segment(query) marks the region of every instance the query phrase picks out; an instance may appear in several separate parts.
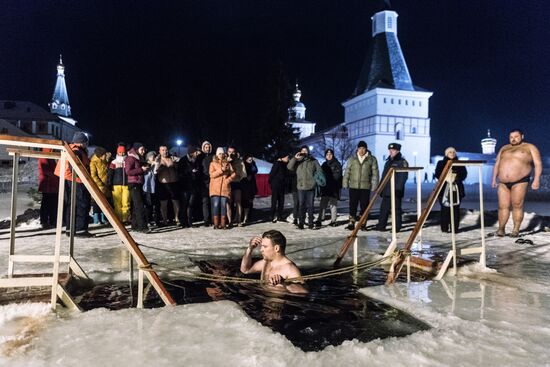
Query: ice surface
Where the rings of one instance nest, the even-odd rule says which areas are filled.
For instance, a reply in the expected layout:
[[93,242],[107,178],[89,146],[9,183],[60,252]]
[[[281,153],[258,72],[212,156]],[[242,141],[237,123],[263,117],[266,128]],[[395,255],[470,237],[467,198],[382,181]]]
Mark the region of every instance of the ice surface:
[[[294,346],[284,337],[247,316],[237,304],[226,301],[142,310],[128,309],[117,311],[98,309],[83,313],[51,314],[45,304],[0,305],[0,366],[171,366],[175,365],[208,366],[272,365],[277,366],[327,366],[352,365],[387,366],[548,366],[550,338],[550,235],[541,228],[540,216],[528,212],[524,221],[525,237],[533,241],[534,245],[513,243],[515,239],[492,237],[486,239],[488,269],[473,262],[461,269],[457,277],[450,275],[439,281],[362,288],[362,292],[415,316],[434,328],[404,337],[376,340],[366,343],[351,339],[336,347],[329,346],[320,352],[304,352]],[[189,272],[198,270],[191,259],[202,258],[240,258],[250,237],[272,228],[281,230],[288,237],[288,255],[300,266],[329,266],[348,233],[343,227],[327,227],[317,231],[301,231],[286,223],[264,223],[222,232],[203,228],[186,229],[152,234],[134,234],[149,260]],[[102,236],[86,240],[76,239],[75,257],[84,270],[97,282],[127,281],[128,277],[128,254],[110,228],[92,230]],[[17,252],[52,254],[54,231],[43,232],[20,227],[16,244]],[[371,259],[383,252],[388,244],[389,233],[370,232],[360,233],[360,259]],[[423,231],[423,245],[427,253],[442,253],[450,249],[450,235],[440,233],[438,226],[428,226]],[[456,234],[459,247],[480,244],[479,229],[474,229]],[[49,271],[50,267],[22,264],[16,266],[16,272]],[[470,212],[461,224],[462,228],[474,227],[480,213]],[[8,234],[4,230],[0,234],[0,253],[8,254]],[[0,269],[7,269],[7,256],[1,256]],[[403,243],[410,232],[398,234],[399,243]],[[494,223],[488,223],[487,233],[495,230]],[[165,271],[160,273],[163,278],[174,276]]]

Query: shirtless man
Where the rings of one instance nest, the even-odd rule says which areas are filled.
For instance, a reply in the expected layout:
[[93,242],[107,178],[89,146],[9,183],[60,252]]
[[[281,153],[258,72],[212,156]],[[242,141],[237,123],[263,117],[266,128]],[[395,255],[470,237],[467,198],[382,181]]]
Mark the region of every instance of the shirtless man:
[[504,146],[500,150],[497,156],[493,172],[492,183],[493,188],[497,187],[497,176],[498,178],[498,193],[499,207],[498,212],[499,228],[496,234],[501,237],[505,235],[505,226],[509,219],[510,211],[510,205],[512,205],[512,215],[514,227],[509,237],[518,237],[521,223],[524,215],[523,208],[524,199],[530,180],[530,175],[534,166],[534,175],[531,187],[534,190],[539,189],[542,170],[541,156],[537,148],[532,144],[523,141],[524,137],[522,130],[515,129],[510,132],[509,137],[510,144]]
[[[286,239],[281,232],[275,230],[271,230],[262,234],[262,237],[253,237],[250,242],[243,256],[240,269],[244,274],[257,273],[261,273],[261,279],[271,286],[281,287],[292,293],[308,293],[303,285],[303,281],[297,280],[285,285],[285,280],[290,279],[301,278],[301,273],[297,266],[289,259],[285,255],[286,243]],[[252,264],[252,253],[259,245],[263,259]]]

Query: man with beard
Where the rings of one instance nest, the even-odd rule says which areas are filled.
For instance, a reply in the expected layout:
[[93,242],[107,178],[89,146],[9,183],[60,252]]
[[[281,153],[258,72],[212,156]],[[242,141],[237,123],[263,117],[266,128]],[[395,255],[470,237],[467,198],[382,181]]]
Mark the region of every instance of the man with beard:
[[498,212],[499,228],[496,234],[501,237],[505,235],[505,227],[510,215],[510,205],[512,208],[513,230],[509,237],[518,237],[521,223],[524,215],[523,208],[523,203],[530,180],[531,173],[534,167],[534,174],[531,186],[532,190],[538,190],[540,185],[540,178],[542,171],[542,165],[540,153],[536,147],[532,144],[525,142],[523,133],[520,129],[515,129],[510,132],[509,137],[510,144],[504,146],[500,150],[497,156],[493,172],[492,187],[494,188],[498,187],[498,197],[499,205]]

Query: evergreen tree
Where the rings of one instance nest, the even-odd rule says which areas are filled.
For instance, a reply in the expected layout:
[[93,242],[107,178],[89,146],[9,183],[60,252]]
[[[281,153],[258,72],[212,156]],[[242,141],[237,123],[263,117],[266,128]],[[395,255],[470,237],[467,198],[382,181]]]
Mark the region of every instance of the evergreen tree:
[[290,83],[284,72],[281,61],[270,65],[270,69],[267,75],[263,95],[261,101],[261,114],[259,128],[256,136],[257,144],[254,150],[265,160],[272,162],[282,155],[294,153],[297,147],[299,133],[289,124],[287,124],[290,99]]

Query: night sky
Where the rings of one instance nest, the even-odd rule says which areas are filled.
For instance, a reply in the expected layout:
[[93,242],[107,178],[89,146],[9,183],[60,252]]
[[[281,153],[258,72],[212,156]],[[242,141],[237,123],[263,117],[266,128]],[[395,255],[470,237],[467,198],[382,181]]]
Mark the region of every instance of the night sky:
[[[162,2],[143,1],[1,1],[0,24],[0,99],[29,100],[47,108],[53,91],[59,54],[63,54],[71,109],[81,127],[93,135],[93,143],[110,147],[119,141],[141,141],[153,147],[162,141],[173,142],[179,135],[194,142],[207,139],[218,145],[234,143],[245,148],[257,129],[257,116],[262,113],[259,98],[264,93],[266,77],[276,64],[281,66],[289,81],[299,80],[308,119],[318,123],[317,130],[343,121],[342,102],[351,96],[371,40],[371,17],[379,8],[378,1],[205,0]],[[480,152],[480,141],[489,127],[500,146],[506,141],[509,129],[519,127],[525,131],[526,139],[536,144],[544,155],[550,155],[550,82],[550,1],[504,1],[400,0],[390,4],[398,14],[398,36],[414,84],[434,92],[430,102],[432,154],[439,154],[451,144],[461,151]]]

